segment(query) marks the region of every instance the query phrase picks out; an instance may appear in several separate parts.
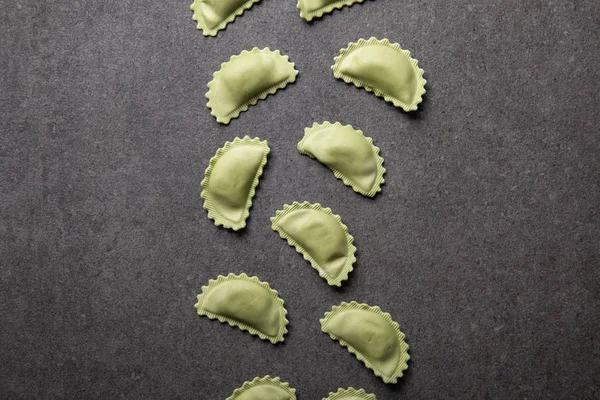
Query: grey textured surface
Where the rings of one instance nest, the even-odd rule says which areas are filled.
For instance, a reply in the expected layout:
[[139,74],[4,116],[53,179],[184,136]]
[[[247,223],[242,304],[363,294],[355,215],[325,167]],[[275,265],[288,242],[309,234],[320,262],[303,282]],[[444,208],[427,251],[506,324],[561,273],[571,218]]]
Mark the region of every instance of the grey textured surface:
[[[298,390],[299,399],[320,399],[339,387],[362,387],[383,399],[594,399],[600,397],[599,295],[600,179],[599,99],[600,3],[596,1],[367,1],[308,24],[299,17],[294,0],[264,0],[213,39],[196,30],[187,1],[18,1],[2,1],[0,48],[0,187],[0,399],[175,398],[224,399],[245,380],[268,374],[282,377]],[[334,80],[329,68],[338,50],[359,37],[386,37],[410,50],[426,71],[427,94],[419,112],[408,115],[364,91]],[[211,156],[227,140],[246,134],[268,140],[273,150],[255,198],[247,230],[238,234],[215,227],[202,208],[199,184]],[[411,347],[410,369],[397,385],[386,385],[320,330],[318,318],[333,305],[351,299],[381,306],[399,322]],[[339,213],[355,237],[358,261],[348,283],[340,290],[329,288],[308,263],[271,230],[268,217],[293,200],[319,202]],[[278,290],[289,311],[290,331],[283,345],[274,346],[238,330],[195,315],[195,295],[209,279],[228,272],[255,274]],[[300,71],[297,83],[259,103],[228,126],[218,125],[205,106],[206,83],[224,60],[252,46],[276,48],[289,55]],[[387,170],[384,191],[373,200],[354,194],[321,165],[295,150],[305,127],[322,120],[338,120],[361,129],[381,148]]]

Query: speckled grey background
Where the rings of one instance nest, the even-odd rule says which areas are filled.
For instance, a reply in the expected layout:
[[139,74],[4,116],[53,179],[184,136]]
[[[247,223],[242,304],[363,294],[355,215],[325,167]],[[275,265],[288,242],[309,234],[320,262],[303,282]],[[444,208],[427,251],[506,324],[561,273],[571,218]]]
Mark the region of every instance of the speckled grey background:
[[[600,146],[599,127],[600,2],[594,1],[409,1],[377,0],[343,9],[310,24],[299,18],[294,0],[264,0],[213,39],[196,30],[187,1],[16,1],[0,6],[0,186],[0,399],[224,399],[245,380],[268,374],[280,376],[298,390],[300,400],[320,399],[339,387],[361,386],[381,399],[599,399]],[[427,92],[421,111],[408,115],[372,95],[333,79],[329,66],[340,49],[360,37],[386,37],[410,50],[426,71]],[[226,141],[245,134],[269,140],[272,150],[245,232],[233,233],[214,226],[202,208],[199,185],[211,155]],[[407,374],[395,385],[387,385],[320,330],[319,319],[332,305],[353,299],[389,310],[407,335],[412,360]],[[320,202],[342,216],[355,238],[359,258],[349,281],[341,290],[329,288],[308,263],[270,229],[269,216],[293,200]],[[271,283],[288,305],[290,324],[285,343],[277,346],[194,314],[195,295],[209,279],[229,272],[254,274]],[[228,126],[218,125],[205,106],[206,83],[224,60],[252,46],[269,47],[287,53],[300,71],[297,83],[259,103]],[[384,191],[373,200],[354,194],[321,165],[295,151],[305,127],[322,120],[338,120],[361,129],[381,148],[387,170]]]

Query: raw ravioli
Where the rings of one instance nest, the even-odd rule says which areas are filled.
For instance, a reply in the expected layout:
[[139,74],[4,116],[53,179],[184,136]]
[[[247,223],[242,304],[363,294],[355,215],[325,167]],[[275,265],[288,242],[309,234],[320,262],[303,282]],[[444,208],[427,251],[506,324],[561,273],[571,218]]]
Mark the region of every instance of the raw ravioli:
[[418,67],[418,61],[410,57],[410,52],[401,48],[399,44],[391,44],[387,39],[379,40],[372,37],[368,40],[361,39],[356,43],[350,43],[347,48],[341,50],[340,55],[335,58],[332,68],[335,78],[340,79],[373,93],[407,112],[417,110],[417,106],[422,100],[422,96],[425,92],[424,88],[426,81],[423,77],[424,71]]
[[357,358],[365,363],[366,367],[373,370],[376,376],[381,377],[385,383],[396,383],[398,378],[403,375],[403,371],[408,368],[407,362],[409,358],[408,351],[409,347],[404,340],[405,336],[400,330],[397,322],[393,321],[389,313],[385,313],[378,307],[372,307],[366,304],[359,304],[354,301],[350,303],[343,302],[340,306],[334,306],[320,321],[323,332],[328,333],[333,340],[338,340],[341,345],[347,347],[349,352],[355,354]]
[[287,312],[284,306],[284,301],[279,297],[277,292],[270,287],[268,283],[262,282],[256,277],[249,277],[245,274],[238,275],[230,274],[226,277],[221,275],[215,280],[210,280],[208,286],[202,287],[202,294],[198,295],[195,307],[199,315],[218,320],[222,323],[226,322],[231,326],[235,326],[272,343],[283,342],[284,336],[287,332],[286,326],[288,322],[286,317]]
[[347,279],[349,274],[353,269],[353,264],[356,260],[355,255],[356,248],[353,244],[353,238],[339,216],[333,214],[330,208],[324,208],[319,204],[301,203],[295,202],[291,205],[285,205],[283,209],[277,211],[275,217],[271,217],[272,229],[276,231],[308,261],[331,286],[341,286],[341,282]]
[[323,398],[322,400],[376,400],[376,396],[373,394],[369,394],[363,389],[358,390],[352,387],[345,389],[340,388],[337,392],[331,392],[327,398]]
[[336,178],[340,179],[355,191],[365,196],[373,197],[381,190],[381,186],[384,182],[383,176],[386,170],[383,166],[383,159],[379,155],[379,148],[373,145],[373,140],[369,137],[365,137],[362,131],[356,130],[351,125],[343,125],[338,122],[332,124],[326,121],[322,124],[314,123],[311,128],[305,128],[305,136],[297,145],[298,151],[302,154],[315,158],[333,171]]
[[279,50],[272,51],[268,48],[260,50],[256,47],[249,51],[244,50],[238,55],[232,56],[229,61],[222,64],[221,69],[213,74],[213,80],[208,83],[209,91],[205,94],[208,100],[207,107],[211,109],[211,113],[219,123],[227,124],[261,99],[265,99],[269,94],[273,94],[279,89],[283,89],[290,83],[294,82],[298,73],[294,68],[294,63],[289,62],[289,57],[281,55]]
[[306,21],[310,21],[314,18],[318,18],[327,13],[329,13],[336,9],[340,9],[344,6],[350,6],[355,3],[361,3],[365,0],[298,0],[297,8],[300,10],[300,17],[305,19]]
[[279,377],[271,378],[269,375],[261,378],[258,377],[251,381],[244,383],[242,387],[236,389],[231,396],[225,400],[296,400],[296,390],[290,387],[287,382],[282,382]]
[[242,139],[236,138],[231,142],[226,142],[224,147],[219,149],[210,162],[201,185],[203,189],[201,196],[205,201],[203,206],[208,212],[208,217],[214,220],[216,225],[237,230],[244,228],[252,204],[252,200],[270,150],[267,141],[261,141],[257,138],[251,139],[247,136]]
[[218,32],[226,27],[229,23],[234,21],[237,16],[240,16],[255,3],[259,2],[260,0],[195,0],[189,8],[194,11],[193,20],[198,22],[197,28],[203,31],[203,35],[208,36],[216,36]]

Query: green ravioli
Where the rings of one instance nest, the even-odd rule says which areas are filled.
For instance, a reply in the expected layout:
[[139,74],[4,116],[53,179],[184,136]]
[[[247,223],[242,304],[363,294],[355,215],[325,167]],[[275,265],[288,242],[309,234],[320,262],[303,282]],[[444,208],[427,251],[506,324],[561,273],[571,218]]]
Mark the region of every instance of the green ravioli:
[[373,145],[373,139],[364,136],[363,132],[355,129],[349,125],[343,125],[338,122],[332,124],[327,121],[322,124],[314,123],[311,128],[305,128],[305,137],[296,145],[299,152],[317,160],[324,164],[332,170],[336,178],[340,179],[355,191],[365,196],[373,197],[381,190],[381,186],[384,182],[383,176],[386,171],[383,167],[383,159],[379,155],[379,148]]
[[363,389],[358,390],[352,387],[345,389],[339,388],[337,392],[330,392],[328,397],[321,400],[376,400],[376,396],[373,394],[369,394]]
[[270,287],[268,283],[262,282],[256,277],[249,277],[245,274],[238,275],[230,274],[226,276],[220,276],[215,280],[210,280],[208,286],[203,286],[201,294],[197,296],[197,302],[195,306],[198,314],[237,327],[272,343],[283,342],[284,336],[287,332],[286,325],[288,324],[287,315],[283,300],[279,298],[277,292]]
[[282,56],[279,50],[273,51],[267,48],[261,50],[255,47],[250,51],[243,50],[239,55],[232,56],[229,61],[222,64],[220,70],[214,73],[213,80],[208,83],[209,90],[206,94],[207,101],[207,107],[211,109],[211,113],[219,123],[227,124],[261,99],[265,99],[269,95],[295,81],[298,71],[294,69],[294,64],[290,62],[288,56]]
[[365,363],[366,367],[373,370],[376,376],[381,377],[385,383],[396,383],[398,378],[402,376],[404,370],[408,368],[407,362],[410,358],[408,354],[408,346],[404,340],[405,336],[400,330],[398,323],[392,320],[390,314],[384,312],[378,307],[372,307],[366,304],[359,304],[354,301],[350,303],[343,302],[338,306],[334,306],[320,321],[323,332],[328,333],[333,340],[338,340],[341,345],[347,347],[349,352],[355,354],[357,358]]
[[341,50],[340,55],[335,58],[332,68],[334,77],[373,93],[407,112],[417,110],[419,104],[425,91],[424,87],[427,81],[423,79],[424,71],[418,67],[418,61],[410,57],[410,52],[401,48],[399,44],[390,44],[388,39],[379,40],[373,37],[368,40],[361,39],[355,43],[350,43],[347,48]]
[[342,281],[346,280],[353,269],[353,264],[356,260],[355,255],[356,248],[353,244],[353,238],[339,216],[333,214],[330,208],[324,208],[319,204],[301,203],[295,202],[291,205],[285,205],[283,209],[276,212],[276,216],[271,218],[272,229],[276,231],[308,261],[331,286],[341,286]]
[[214,220],[216,225],[237,230],[244,228],[252,204],[252,200],[270,150],[267,141],[261,141],[257,138],[251,139],[247,136],[242,139],[236,138],[231,142],[226,142],[224,147],[220,148],[210,162],[201,185],[203,190],[201,196],[205,201],[203,206],[208,212],[208,217]]
[[322,17],[323,15],[331,12],[336,9],[339,9],[345,6],[350,6],[355,3],[361,3],[365,0],[298,0],[297,7],[300,11],[300,17],[305,19],[306,21],[310,21],[314,18]]
[[203,31],[203,35],[208,36],[216,36],[218,32],[226,27],[229,23],[234,21],[236,17],[241,15],[255,3],[259,2],[260,0],[195,0],[189,8],[194,12],[192,20],[197,21],[197,28]]
[[269,375],[261,378],[258,377],[251,381],[245,382],[241,387],[236,389],[231,396],[225,400],[296,400],[295,389],[291,388],[287,382],[281,382],[280,377],[271,378]]

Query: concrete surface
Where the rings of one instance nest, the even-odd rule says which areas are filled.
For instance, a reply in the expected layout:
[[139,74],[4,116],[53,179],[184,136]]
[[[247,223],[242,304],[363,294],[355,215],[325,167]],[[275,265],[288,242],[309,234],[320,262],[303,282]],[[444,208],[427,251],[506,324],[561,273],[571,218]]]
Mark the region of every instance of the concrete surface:
[[[13,1],[0,7],[0,158],[1,162],[0,293],[0,399],[224,399],[245,380],[269,374],[281,377],[298,390],[299,400],[320,399],[340,387],[359,386],[383,399],[598,399],[600,368],[600,243],[599,79],[600,5],[599,1],[409,1],[377,0],[343,9],[310,24],[299,18],[294,0],[263,0],[214,38],[205,38],[195,27],[187,1]],[[339,49],[360,37],[386,37],[410,50],[426,71],[427,94],[419,112],[408,115],[364,91],[334,80],[329,68]],[[273,150],[255,199],[246,231],[236,234],[214,226],[201,206],[199,186],[209,159],[224,142],[245,134],[268,140]],[[333,305],[350,299],[381,306],[400,323],[411,349],[410,369],[397,385],[387,385],[320,330],[318,318]],[[269,216],[293,200],[319,202],[339,213],[355,237],[358,261],[347,285],[340,290],[329,288],[308,263],[270,229]],[[290,328],[285,344],[277,346],[194,314],[195,295],[209,279],[228,272],[255,274],[278,290],[289,310]],[[253,46],[282,50],[301,70],[297,83],[259,103],[228,126],[218,125],[205,106],[206,85],[223,60]],[[387,171],[384,191],[373,200],[354,194],[321,165],[295,151],[305,127],[322,120],[340,121],[362,129],[381,149]]]

